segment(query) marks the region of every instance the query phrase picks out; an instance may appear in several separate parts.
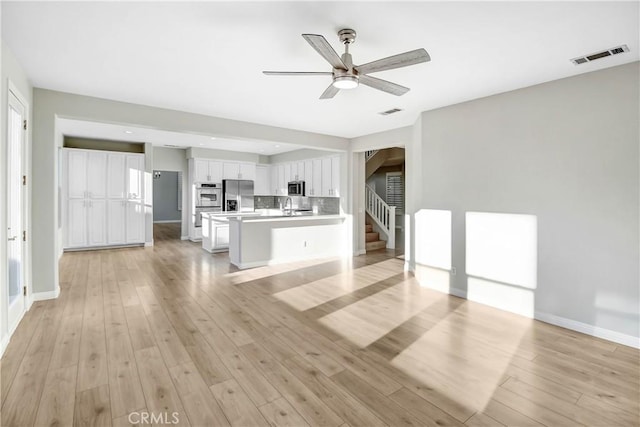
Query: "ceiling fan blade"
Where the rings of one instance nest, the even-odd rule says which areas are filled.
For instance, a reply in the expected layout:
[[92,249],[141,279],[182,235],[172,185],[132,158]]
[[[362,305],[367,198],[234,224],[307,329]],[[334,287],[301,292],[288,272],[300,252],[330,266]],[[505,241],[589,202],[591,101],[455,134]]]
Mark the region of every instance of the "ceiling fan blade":
[[409,88],[387,81],[366,75],[360,75],[359,78],[360,83],[368,86],[397,96],[401,96],[410,90]]
[[424,48],[420,48],[415,50],[392,56],[354,67],[355,70],[360,74],[366,74],[393,69],[430,61],[430,56]]
[[302,34],[302,37],[326,60],[331,64],[333,68],[347,70],[347,66],[343,62],[340,57],[322,35],[308,34]]
[[263,74],[267,75],[286,76],[305,76],[326,75],[332,75],[332,72],[301,72],[279,71],[263,71]]
[[319,99],[329,99],[334,97],[339,91],[340,90],[331,84],[322,94]]

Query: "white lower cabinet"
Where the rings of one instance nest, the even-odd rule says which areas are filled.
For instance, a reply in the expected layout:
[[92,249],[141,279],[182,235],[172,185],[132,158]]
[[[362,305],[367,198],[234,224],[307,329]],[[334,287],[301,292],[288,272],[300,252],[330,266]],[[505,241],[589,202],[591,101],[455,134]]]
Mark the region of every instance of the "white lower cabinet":
[[126,233],[126,242],[127,244],[144,242],[144,217],[143,204],[136,200],[130,200],[126,202],[126,223],[125,227]]
[[126,243],[125,229],[126,209],[126,200],[108,200],[107,217],[108,219],[107,226],[108,244],[113,245],[120,245]]
[[67,211],[66,232],[66,246],[71,248],[87,246],[88,239],[87,234],[87,214],[86,207],[87,201],[84,199],[70,199],[68,202]]
[[87,200],[87,226],[88,246],[102,246],[107,244],[106,227],[106,200]]

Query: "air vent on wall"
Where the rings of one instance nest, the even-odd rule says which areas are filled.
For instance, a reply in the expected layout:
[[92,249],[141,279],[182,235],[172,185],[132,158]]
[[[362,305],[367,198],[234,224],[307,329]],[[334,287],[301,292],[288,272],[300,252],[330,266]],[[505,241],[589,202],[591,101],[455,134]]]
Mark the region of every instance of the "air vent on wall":
[[616,47],[603,51],[583,56],[571,59],[571,62],[577,65],[583,64],[589,62],[602,58],[630,51],[626,44]]
[[385,115],[384,116],[396,113],[401,111],[403,110],[398,108],[394,108],[392,109],[378,113],[381,115]]

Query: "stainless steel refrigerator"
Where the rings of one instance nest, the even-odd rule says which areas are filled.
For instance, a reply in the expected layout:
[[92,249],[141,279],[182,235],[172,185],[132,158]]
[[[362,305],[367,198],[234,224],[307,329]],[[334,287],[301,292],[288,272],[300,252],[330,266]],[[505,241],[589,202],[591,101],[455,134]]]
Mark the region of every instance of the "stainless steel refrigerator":
[[223,202],[223,210],[227,212],[254,212],[254,182],[250,180],[223,180],[222,184]]

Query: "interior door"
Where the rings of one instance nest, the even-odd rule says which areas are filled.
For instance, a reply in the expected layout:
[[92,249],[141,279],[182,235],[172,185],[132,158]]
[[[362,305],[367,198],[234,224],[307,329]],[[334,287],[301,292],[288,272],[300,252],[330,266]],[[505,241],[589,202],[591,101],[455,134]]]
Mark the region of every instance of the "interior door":
[[21,318],[25,310],[25,298],[23,292],[24,281],[23,266],[23,225],[22,221],[24,201],[23,197],[22,170],[25,136],[25,107],[10,90],[8,98],[8,111],[7,130],[8,140],[6,169],[7,173],[7,198],[8,202],[7,211],[7,256],[8,286],[7,290],[8,312],[8,323],[9,331],[13,330]]

